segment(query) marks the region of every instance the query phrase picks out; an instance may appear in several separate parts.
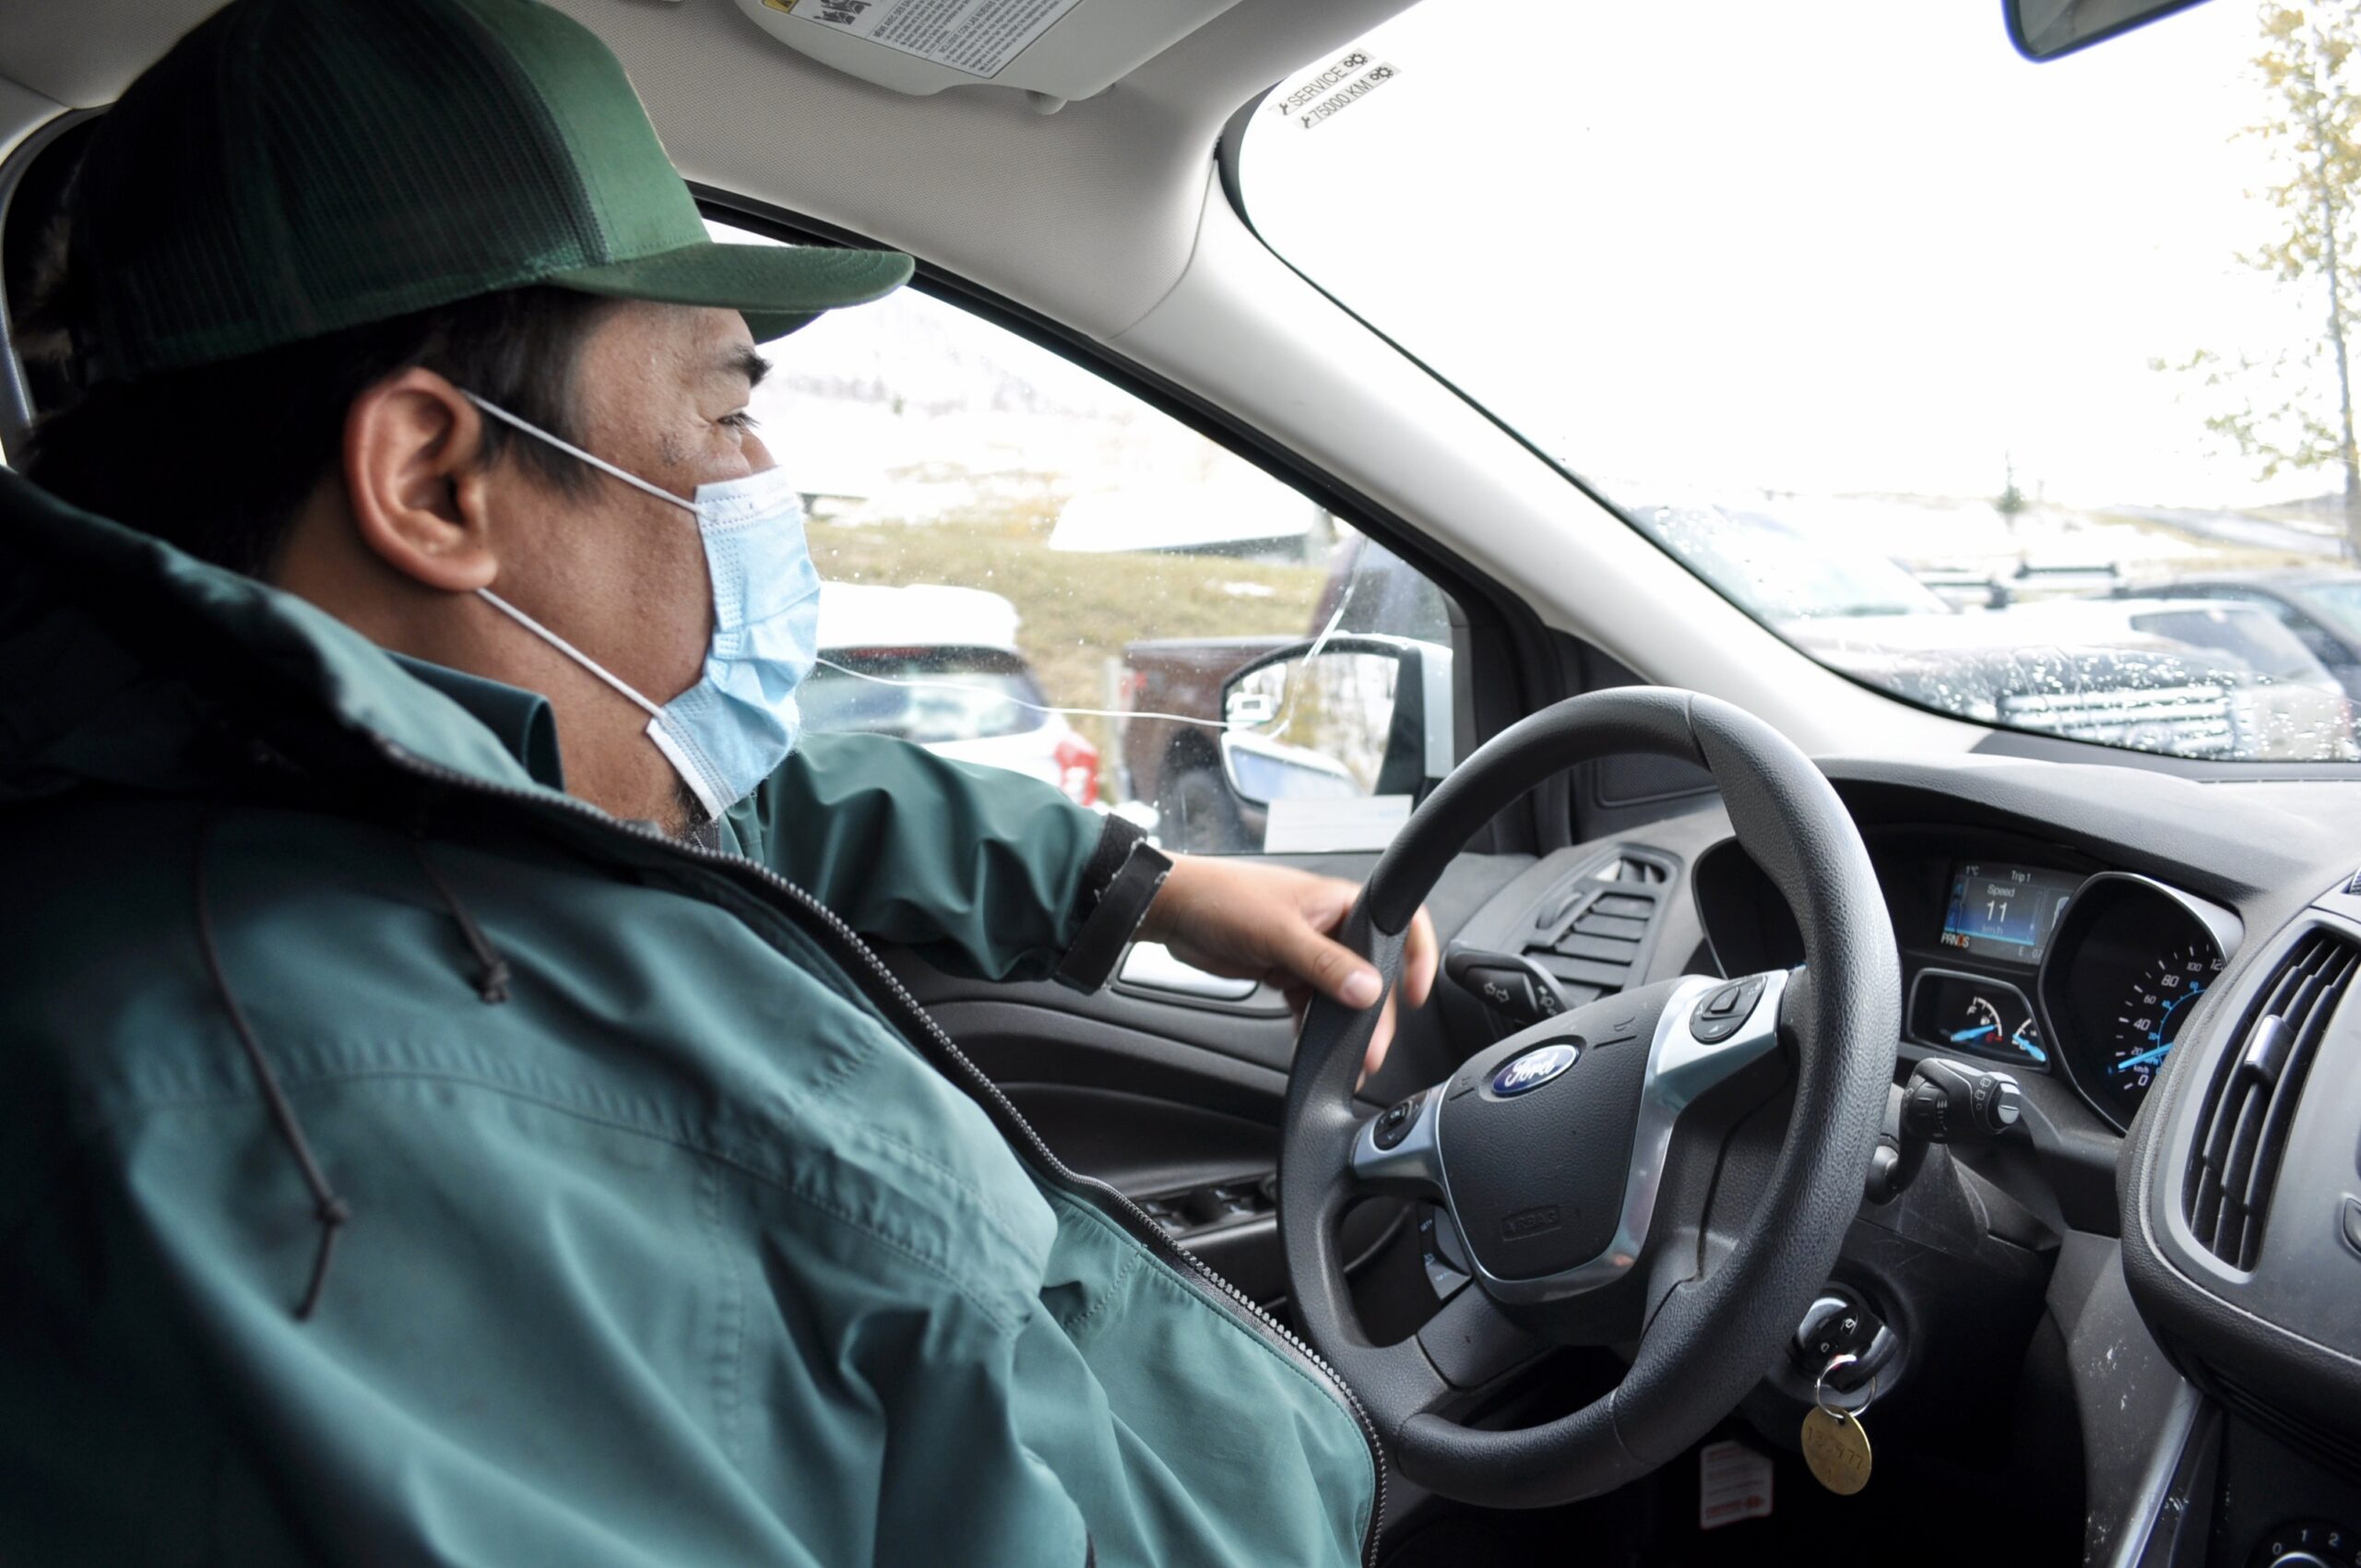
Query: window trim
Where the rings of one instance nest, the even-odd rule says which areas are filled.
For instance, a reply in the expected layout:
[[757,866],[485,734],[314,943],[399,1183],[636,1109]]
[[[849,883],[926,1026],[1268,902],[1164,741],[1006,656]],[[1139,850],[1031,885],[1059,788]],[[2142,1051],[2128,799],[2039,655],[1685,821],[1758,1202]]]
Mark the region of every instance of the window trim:
[[[21,451],[35,419],[30,386],[14,339],[14,306],[8,299],[5,275],[0,275],[0,456]],[[104,112],[97,108],[74,108],[53,115],[27,130],[0,161],[0,236],[8,232],[16,197],[29,172],[49,148],[75,127]]]

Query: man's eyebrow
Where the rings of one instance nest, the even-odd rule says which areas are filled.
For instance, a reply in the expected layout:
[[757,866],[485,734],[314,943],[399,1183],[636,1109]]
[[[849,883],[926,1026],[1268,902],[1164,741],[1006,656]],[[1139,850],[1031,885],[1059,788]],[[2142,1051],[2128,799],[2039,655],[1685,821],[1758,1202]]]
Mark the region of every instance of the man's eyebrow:
[[742,374],[750,389],[760,385],[771,369],[771,362],[754,349],[744,345],[734,345],[724,353],[720,367],[725,371]]

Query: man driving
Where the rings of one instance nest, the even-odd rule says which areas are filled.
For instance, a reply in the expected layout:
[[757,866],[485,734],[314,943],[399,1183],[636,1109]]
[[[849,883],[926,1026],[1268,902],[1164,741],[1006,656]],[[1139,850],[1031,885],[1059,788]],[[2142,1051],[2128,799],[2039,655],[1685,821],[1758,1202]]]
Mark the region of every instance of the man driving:
[[[3,1560],[31,1562],[1351,1563],[1377,1525],[1375,1434],[1335,1377],[1117,1196],[1065,1170],[862,944],[874,937],[959,971],[1097,987],[1135,936],[1215,971],[1373,1008],[1386,980],[1335,938],[1356,888],[1266,863],[1162,856],[1125,823],[1073,806],[1049,787],[879,737],[802,733],[794,695],[813,664],[818,587],[793,484],[745,413],[770,339],[897,288],[911,263],[888,252],[715,244],[614,57],[580,25],[527,0],[235,0],[140,77],[89,136],[34,316],[74,388],[0,484],[0,850],[16,911],[0,988],[0,1158]],[[1422,917],[1398,989],[1422,1002],[1435,954]]]

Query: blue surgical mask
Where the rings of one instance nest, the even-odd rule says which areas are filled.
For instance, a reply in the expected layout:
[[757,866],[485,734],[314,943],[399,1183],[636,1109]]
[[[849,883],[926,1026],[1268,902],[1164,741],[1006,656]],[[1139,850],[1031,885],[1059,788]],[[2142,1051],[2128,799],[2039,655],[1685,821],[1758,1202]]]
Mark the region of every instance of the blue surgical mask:
[[714,632],[700,679],[661,707],[617,678],[564,638],[486,588],[481,596],[649,714],[648,734],[709,814],[717,817],[760,785],[791,754],[802,730],[796,694],[816,662],[820,581],[809,552],[800,495],[778,467],[740,480],[700,485],[688,500],[586,452],[470,393],[467,395],[481,410],[695,517],[706,556],[714,601]]

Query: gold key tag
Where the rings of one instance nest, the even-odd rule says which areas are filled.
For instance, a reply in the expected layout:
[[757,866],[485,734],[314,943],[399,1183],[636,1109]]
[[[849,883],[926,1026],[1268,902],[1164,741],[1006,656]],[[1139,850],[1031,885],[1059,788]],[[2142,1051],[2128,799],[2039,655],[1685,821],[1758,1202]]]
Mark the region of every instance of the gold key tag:
[[1858,1360],[1851,1352],[1833,1356],[1814,1384],[1815,1408],[1807,1413],[1801,1427],[1800,1448],[1814,1477],[1832,1492],[1848,1496],[1859,1492],[1869,1481],[1872,1464],[1872,1450],[1860,1417],[1875,1396],[1874,1384],[1858,1412],[1833,1408],[1827,1402],[1826,1384],[1829,1375]]
[[1818,1407],[1807,1413],[1801,1427],[1801,1450],[1813,1476],[1831,1491],[1848,1496],[1858,1492],[1867,1485],[1872,1468],[1872,1449],[1861,1422],[1848,1412]]

